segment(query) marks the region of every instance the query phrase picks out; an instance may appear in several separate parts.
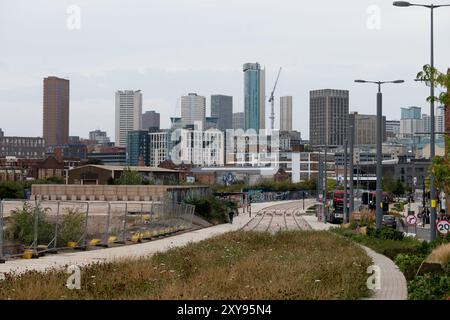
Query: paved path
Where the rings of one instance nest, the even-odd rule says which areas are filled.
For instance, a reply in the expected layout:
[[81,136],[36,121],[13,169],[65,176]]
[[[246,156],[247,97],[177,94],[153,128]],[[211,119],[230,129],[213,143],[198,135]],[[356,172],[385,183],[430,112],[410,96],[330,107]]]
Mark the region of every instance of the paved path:
[[[368,300],[403,300],[407,299],[407,287],[406,280],[403,274],[394,263],[394,262],[385,256],[377,253],[369,248],[361,246],[373,260],[373,264],[381,268],[381,288],[374,291],[373,296]],[[304,218],[313,230],[326,230],[337,226],[332,224],[319,221],[315,216],[304,216]]]
[[[103,262],[116,260],[126,258],[135,258],[152,255],[157,252],[165,251],[171,248],[183,246],[191,242],[198,242],[214,236],[222,234],[231,231],[242,229],[255,215],[249,217],[248,213],[242,213],[234,218],[234,224],[224,224],[185,233],[162,239],[139,244],[130,245],[104,249],[100,249],[89,251],[78,251],[53,255],[50,254],[40,258],[27,260],[23,259],[12,260],[8,261],[4,264],[0,264],[0,274],[5,273],[14,273],[19,274],[30,270],[41,271],[45,271],[54,268],[62,268],[71,265],[77,265],[82,266],[98,262]],[[252,211],[256,212],[266,207],[275,205],[277,202],[261,203],[252,205]]]

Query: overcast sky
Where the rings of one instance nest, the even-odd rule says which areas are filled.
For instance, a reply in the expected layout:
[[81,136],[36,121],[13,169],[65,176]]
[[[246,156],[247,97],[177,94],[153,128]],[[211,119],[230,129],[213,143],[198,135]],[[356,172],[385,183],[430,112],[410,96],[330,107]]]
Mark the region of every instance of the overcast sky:
[[[309,90],[331,88],[350,90],[350,111],[375,114],[376,86],[353,84],[353,79],[391,80],[400,78],[408,81],[405,85],[384,86],[384,112],[389,119],[400,119],[400,107],[414,105],[423,106],[426,113],[430,111],[425,101],[429,89],[413,80],[420,67],[429,62],[429,11],[424,8],[395,8],[390,0],[318,0],[314,1],[292,0],[87,0],[0,0],[0,126],[7,135],[42,136],[42,78],[51,75],[69,78],[71,82],[70,121],[70,134],[87,137],[90,130],[105,129],[110,137],[114,138],[114,91],[121,89],[141,89],[143,93],[143,110],[155,110],[161,113],[162,127],[169,127],[169,116],[180,116],[179,97],[193,91],[207,97],[207,115],[210,111],[209,95],[220,93],[234,96],[234,112],[243,111],[243,80],[242,65],[246,62],[258,62],[266,67],[266,95],[270,94],[279,66],[283,68],[276,94],[276,127],[279,127],[279,96],[293,95],[294,129],[300,130],[304,139],[309,137]],[[436,10],[436,65],[443,71],[450,65],[450,7]],[[81,11],[80,29],[70,30],[66,21],[73,16],[66,12],[70,5],[77,5]],[[265,114],[269,117],[269,103]]]

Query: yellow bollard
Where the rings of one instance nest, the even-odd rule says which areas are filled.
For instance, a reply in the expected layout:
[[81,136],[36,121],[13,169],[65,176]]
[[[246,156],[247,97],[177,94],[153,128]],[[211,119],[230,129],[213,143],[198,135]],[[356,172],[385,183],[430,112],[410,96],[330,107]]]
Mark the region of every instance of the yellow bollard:
[[77,246],[77,242],[71,241],[70,240],[67,244],[68,247],[71,248],[75,248]]
[[33,253],[34,251],[30,249],[25,249],[22,257],[24,259],[32,259],[33,255]]
[[108,243],[113,243],[117,241],[117,237],[115,236],[109,236],[108,241]]

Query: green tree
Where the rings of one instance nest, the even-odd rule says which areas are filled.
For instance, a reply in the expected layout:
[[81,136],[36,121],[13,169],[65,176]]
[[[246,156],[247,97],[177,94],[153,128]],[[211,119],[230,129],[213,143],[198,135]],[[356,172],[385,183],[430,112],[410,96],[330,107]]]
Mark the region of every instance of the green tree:
[[[426,101],[432,101],[437,102],[450,107],[450,72],[446,73],[441,72],[429,65],[425,65],[417,75],[417,79],[425,82],[426,85],[430,87],[432,84],[432,80],[434,80],[433,86],[438,90],[438,95],[428,97]],[[430,168],[430,172],[434,177],[436,186],[446,194],[447,212],[450,212],[450,183],[449,179],[450,175],[450,138],[448,134],[445,140],[446,149],[444,157],[436,156],[433,160],[433,162]],[[445,111],[449,113],[449,110]]]
[[141,185],[143,181],[142,176],[137,171],[133,170],[129,167],[126,168],[125,167],[120,178],[115,181],[115,184],[120,185]]

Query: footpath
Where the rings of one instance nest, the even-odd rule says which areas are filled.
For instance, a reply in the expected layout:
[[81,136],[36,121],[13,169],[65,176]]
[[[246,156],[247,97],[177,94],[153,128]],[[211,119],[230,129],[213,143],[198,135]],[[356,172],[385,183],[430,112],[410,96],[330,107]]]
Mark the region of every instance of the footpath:
[[9,260],[5,263],[0,265],[0,274],[10,273],[19,274],[29,271],[36,271],[43,272],[52,269],[64,268],[71,265],[84,266],[95,263],[107,262],[129,258],[137,258],[149,256],[158,252],[163,252],[172,248],[185,246],[186,244],[198,242],[227,232],[239,230],[251,220],[259,210],[276,204],[281,202],[264,203],[252,204],[251,218],[246,210],[245,214],[240,209],[240,214],[234,218],[233,224],[224,224],[196,230],[161,239],[138,244],[129,245],[103,249],[96,249],[88,251],[76,251],[67,253],[51,254],[35,259],[23,259]]

